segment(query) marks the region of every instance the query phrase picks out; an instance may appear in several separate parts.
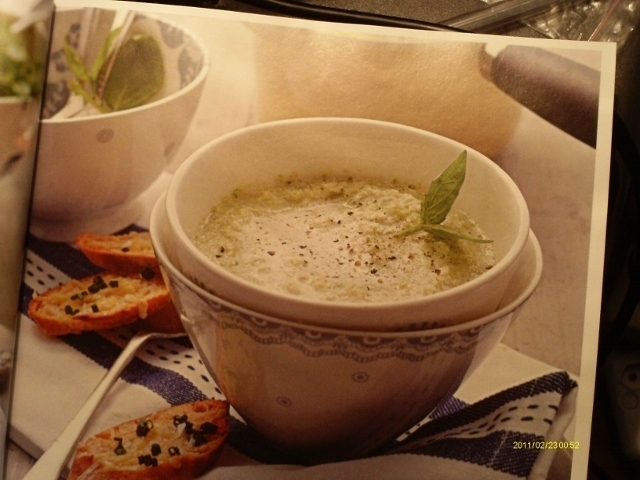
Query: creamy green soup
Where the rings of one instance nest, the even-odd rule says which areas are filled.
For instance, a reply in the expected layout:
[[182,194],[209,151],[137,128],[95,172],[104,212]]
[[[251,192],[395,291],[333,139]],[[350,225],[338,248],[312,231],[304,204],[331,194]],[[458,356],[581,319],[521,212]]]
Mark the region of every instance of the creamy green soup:
[[[242,189],[223,199],[202,222],[193,238],[195,245],[213,261],[229,271],[251,282],[273,290],[319,300],[353,302],[382,302],[415,298],[446,290],[475,278],[492,267],[495,261],[492,244],[459,240],[442,240],[425,232],[408,236],[397,235],[419,221],[421,191],[410,186],[393,182],[385,184],[353,179],[319,179],[311,181],[290,178],[268,188],[260,187]],[[461,211],[452,210],[442,224],[467,236],[486,238],[478,226]]]

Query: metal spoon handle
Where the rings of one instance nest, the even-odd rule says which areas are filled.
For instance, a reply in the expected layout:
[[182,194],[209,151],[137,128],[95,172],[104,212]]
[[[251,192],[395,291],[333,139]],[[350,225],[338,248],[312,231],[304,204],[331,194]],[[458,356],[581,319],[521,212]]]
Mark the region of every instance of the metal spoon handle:
[[22,480],[57,480],[92,415],[110,388],[122,371],[130,362],[135,355],[137,350],[151,337],[161,337],[166,338],[183,336],[183,334],[170,335],[146,332],[139,332],[132,338],[104,377],[94,390],[84,405],[52,445],[39,459]]

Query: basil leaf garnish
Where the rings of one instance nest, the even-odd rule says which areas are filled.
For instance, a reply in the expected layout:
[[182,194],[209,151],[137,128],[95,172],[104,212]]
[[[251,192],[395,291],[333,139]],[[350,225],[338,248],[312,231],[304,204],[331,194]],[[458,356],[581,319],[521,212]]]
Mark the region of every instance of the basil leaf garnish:
[[458,195],[465,178],[467,152],[463,151],[431,184],[427,193],[422,203],[421,216],[422,222],[426,224],[439,224],[444,221],[447,215],[451,209]]
[[399,236],[403,236],[425,231],[440,238],[452,240],[457,239],[481,243],[489,243],[493,241],[467,236],[440,224],[445,220],[453,205],[459,193],[464,181],[466,173],[466,164],[467,152],[463,151],[436,179],[431,182],[429,189],[421,203],[420,223],[400,232]]

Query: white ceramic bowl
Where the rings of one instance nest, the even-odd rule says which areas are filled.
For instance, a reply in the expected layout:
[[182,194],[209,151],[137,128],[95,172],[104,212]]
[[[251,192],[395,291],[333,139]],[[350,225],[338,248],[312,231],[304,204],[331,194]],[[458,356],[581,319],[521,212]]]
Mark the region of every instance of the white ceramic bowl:
[[[130,34],[142,32],[151,34],[160,41],[165,69],[165,82],[163,90],[153,102],[128,110],[76,118],[59,119],[51,118],[42,121],[33,203],[33,232],[50,240],[71,240],[78,231],[118,230],[136,219],[140,210],[135,202],[136,198],[152,184],[175,154],[184,138],[197,107],[209,66],[209,56],[206,48],[199,40],[179,25],[142,14],[137,14]],[[45,118],[61,109],[69,95],[67,81],[71,77],[62,49],[63,38],[77,39],[81,27],[82,10],[59,10],[56,16],[43,109]],[[111,26],[113,12],[100,10],[100,29]],[[104,36],[98,35],[89,40],[89,52],[99,47]]]
[[[186,160],[172,178],[167,194],[167,208],[170,225],[177,244],[177,261],[180,268],[190,279],[207,290],[231,302],[255,311],[308,324],[343,329],[390,331],[442,326],[477,318],[495,311],[507,288],[517,259],[525,244],[529,233],[529,215],[525,201],[512,179],[493,162],[481,154],[457,142],[413,127],[371,120],[340,118],[305,118],[265,123],[233,132],[206,145]],[[215,204],[238,187],[254,183],[271,184],[280,176],[287,176],[295,172],[304,178],[326,174],[351,175],[358,178],[394,179],[426,188],[465,148],[468,152],[466,178],[455,207],[467,213],[494,242],[496,263],[493,268],[475,279],[452,289],[416,299],[381,303],[360,303],[317,301],[271,290],[242,279],[210,261],[191,241],[194,231]]]
[[310,326],[256,313],[221,299],[194,284],[177,268],[178,250],[169,226],[164,205],[165,199],[160,198],[151,217],[151,236],[163,275],[191,340],[205,365],[230,403],[248,424],[272,444],[289,453],[313,456],[317,460],[350,458],[368,454],[387,442],[392,440],[423,419],[441,402],[451,396],[466,377],[471,374],[500,340],[509,325],[538,284],[542,269],[542,257],[537,239],[530,235],[498,311],[488,316],[452,327],[410,332],[351,331]]

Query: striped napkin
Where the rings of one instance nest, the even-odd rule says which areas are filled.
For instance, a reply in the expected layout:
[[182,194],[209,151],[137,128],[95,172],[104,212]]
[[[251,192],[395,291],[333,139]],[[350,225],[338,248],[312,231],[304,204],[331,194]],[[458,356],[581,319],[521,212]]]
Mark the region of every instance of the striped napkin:
[[[302,460],[288,457],[264,444],[235,412],[228,444],[217,468],[205,475],[203,479],[243,479],[394,478],[476,478],[481,479],[546,478],[556,450],[542,447],[561,441],[574,413],[577,384],[567,373],[558,371],[500,345],[488,360],[458,391],[427,418],[393,443],[369,458],[345,462],[309,465]],[[127,326],[106,332],[50,338],[43,335],[25,313],[31,296],[73,278],[79,278],[100,272],[78,250],[67,244],[46,242],[32,236],[28,240],[27,264],[21,306],[22,316],[11,432],[11,438],[34,456],[39,456],[53,441],[74,415],[134,332]],[[87,432],[88,436],[128,419],[170,406],[205,398],[224,398],[187,338],[149,342],[126,369],[96,414]],[[501,365],[508,365],[518,375],[510,374]]]
[[561,438],[573,415],[578,385],[564,372],[554,372],[502,391],[469,406],[457,398],[451,398],[427,419],[425,423],[404,439],[374,456],[358,460],[310,466],[303,466],[287,463],[266,465],[273,459],[263,456],[259,449],[247,452],[244,441],[251,434],[246,427],[236,429],[230,439],[230,446],[240,445],[239,450],[251,459],[260,456],[261,465],[239,466],[243,461],[238,454],[229,466],[221,465],[202,478],[209,480],[237,480],[249,478],[258,480],[295,479],[305,480],[322,479],[422,479],[429,478],[446,479],[546,479],[557,450],[552,446],[565,446]]

